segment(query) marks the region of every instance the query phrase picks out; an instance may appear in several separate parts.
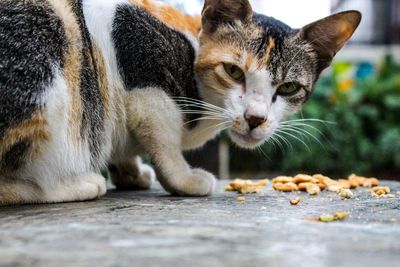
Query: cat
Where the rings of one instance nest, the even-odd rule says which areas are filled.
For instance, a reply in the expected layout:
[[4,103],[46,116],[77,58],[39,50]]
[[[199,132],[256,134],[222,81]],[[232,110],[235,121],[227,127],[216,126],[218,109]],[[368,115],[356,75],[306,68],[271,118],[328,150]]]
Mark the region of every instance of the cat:
[[[164,188],[172,194],[184,196],[206,196],[213,192],[216,182],[215,176],[204,170],[191,168],[182,155],[182,151],[199,148],[225,130],[237,145],[251,150],[266,141],[288,115],[296,113],[309,97],[320,74],[355,31],[362,17],[358,11],[342,12],[312,23],[300,29],[293,29],[278,20],[254,12],[248,0],[206,0],[201,17],[189,17],[164,4],[145,0],[0,0],[0,201],[1,205],[37,203],[53,203],[96,199],[106,193],[106,183],[99,171],[108,167],[111,179],[118,189],[148,189],[156,177]],[[155,166],[154,170],[139,157],[147,153]]]

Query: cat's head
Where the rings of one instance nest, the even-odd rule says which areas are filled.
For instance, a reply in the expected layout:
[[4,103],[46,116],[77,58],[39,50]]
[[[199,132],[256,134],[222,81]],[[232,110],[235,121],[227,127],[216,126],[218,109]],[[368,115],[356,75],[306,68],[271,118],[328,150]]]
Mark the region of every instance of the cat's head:
[[228,132],[232,140],[240,146],[246,148],[253,148],[261,144],[273,135],[280,122],[288,116],[297,112],[308,99],[321,72],[328,67],[335,55],[352,35],[359,24],[361,19],[361,14],[355,10],[336,14],[310,24],[300,29],[293,29],[281,22],[269,17],[253,13],[249,0],[206,0],[202,15],[202,30],[200,34],[200,46],[195,66],[196,74],[201,90],[201,94],[205,101],[224,109],[220,115],[224,117],[231,122]]

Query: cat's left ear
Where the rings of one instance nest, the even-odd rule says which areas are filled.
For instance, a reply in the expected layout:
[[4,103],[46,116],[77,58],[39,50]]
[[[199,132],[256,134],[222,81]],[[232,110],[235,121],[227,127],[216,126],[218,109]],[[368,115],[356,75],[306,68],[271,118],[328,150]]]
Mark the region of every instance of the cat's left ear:
[[236,21],[240,21],[243,23],[247,23],[251,21],[253,15],[253,11],[251,6],[249,0],[205,0],[204,7],[202,13],[202,29],[203,33],[211,34],[216,31],[217,28],[222,25],[232,23]]
[[336,54],[344,45],[353,34],[357,28],[361,21],[362,16],[360,12],[356,11],[347,11],[335,14],[310,24],[302,28],[299,34],[310,44],[311,44],[317,53],[319,58],[318,71],[321,71],[329,66],[333,58]]

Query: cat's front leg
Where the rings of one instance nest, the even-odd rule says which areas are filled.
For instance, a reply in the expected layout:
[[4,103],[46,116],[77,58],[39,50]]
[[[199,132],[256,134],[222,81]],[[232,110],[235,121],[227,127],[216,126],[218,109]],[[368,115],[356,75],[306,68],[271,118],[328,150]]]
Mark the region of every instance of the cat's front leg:
[[115,164],[109,166],[110,177],[112,182],[118,189],[129,190],[138,190],[149,189],[153,183],[156,176],[154,171],[152,167],[142,162],[142,160],[139,156],[135,156],[121,163]]
[[156,166],[157,178],[165,189],[169,192],[176,195],[195,196],[204,196],[209,195],[213,192],[216,182],[215,178],[212,174],[200,169],[192,169],[183,157],[181,150],[181,144],[183,124],[181,115],[179,110],[171,99],[161,90],[153,88],[138,89],[130,93],[128,101],[128,126],[132,133],[145,150],[151,157]]

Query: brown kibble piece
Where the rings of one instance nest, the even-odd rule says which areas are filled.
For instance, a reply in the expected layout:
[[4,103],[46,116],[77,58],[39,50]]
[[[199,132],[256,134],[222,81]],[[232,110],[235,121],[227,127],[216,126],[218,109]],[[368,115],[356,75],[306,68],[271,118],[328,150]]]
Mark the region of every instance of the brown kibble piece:
[[317,183],[317,184],[320,188],[321,191],[325,190],[327,186],[323,183]]
[[385,194],[390,193],[390,188],[387,186],[376,186],[378,187],[373,187],[372,190],[376,193],[379,191],[383,191]]
[[225,191],[226,191],[230,192],[235,191],[230,185],[228,185],[225,187]]
[[346,189],[350,189],[351,187],[351,185],[349,181],[344,179],[339,179],[338,182],[340,187]]
[[293,182],[293,177],[285,176],[279,176],[275,178],[271,181],[274,183],[286,183]]
[[294,177],[293,181],[295,184],[306,183],[315,183],[319,182],[319,180],[309,175],[301,174],[299,174]]
[[379,180],[375,178],[368,178],[370,179],[366,179],[366,180],[363,184],[364,187],[374,187],[379,185]]
[[257,185],[261,186],[265,186],[268,185],[269,181],[268,179],[261,179],[263,180],[259,180],[257,183]]
[[314,184],[309,182],[306,182],[298,184],[298,190],[303,191],[307,191],[307,186]]
[[297,191],[298,189],[297,185],[291,182],[287,183],[275,183],[273,186],[274,189],[278,191],[287,192]]
[[236,191],[240,193],[245,194],[259,193],[263,191],[263,188],[267,185],[268,181],[267,179],[264,179],[257,182],[253,182],[252,180],[246,180],[238,179],[238,178],[234,180],[224,189],[227,191]]
[[290,200],[290,204],[293,205],[297,205],[301,200],[301,199],[299,196],[294,199]]
[[334,180],[332,180],[332,179],[328,177],[321,174],[316,174],[312,176],[314,177],[312,178],[319,179],[317,180],[321,183],[324,183],[324,185],[327,181],[328,183]]
[[311,195],[318,195],[320,192],[321,191],[319,186],[315,184],[310,184],[306,186],[306,190],[308,194],[309,193]]
[[237,190],[237,191],[242,194],[246,194],[261,193],[263,191],[263,187],[261,187],[258,185],[246,185]]
[[340,191],[341,187],[338,183],[330,183],[332,184],[328,184],[327,189],[328,191],[338,193]]
[[338,193],[341,198],[344,199],[351,199],[353,197],[353,193],[352,192],[350,189],[342,188],[341,188]]

